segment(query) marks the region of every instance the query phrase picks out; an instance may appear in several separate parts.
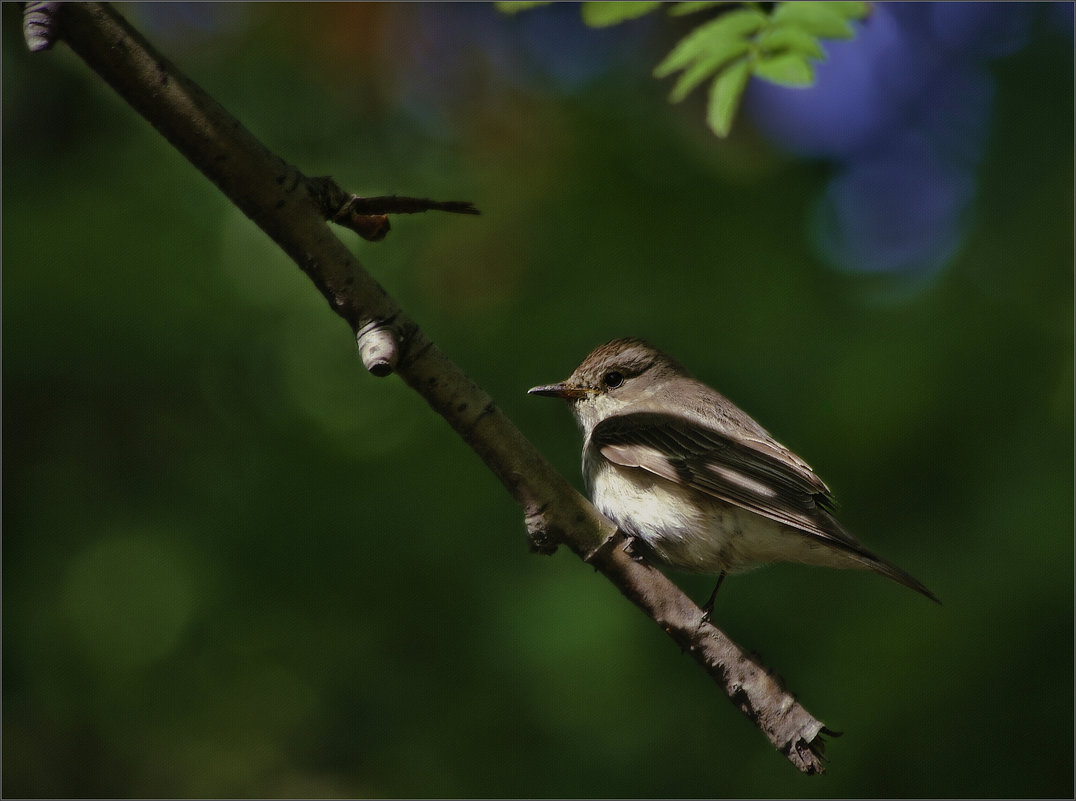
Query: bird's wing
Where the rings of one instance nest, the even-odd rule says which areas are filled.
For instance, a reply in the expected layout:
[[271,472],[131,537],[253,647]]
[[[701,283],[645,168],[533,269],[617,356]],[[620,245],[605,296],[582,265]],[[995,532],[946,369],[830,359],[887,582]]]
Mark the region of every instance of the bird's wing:
[[831,515],[836,505],[828,488],[803,461],[772,439],[750,436],[736,437],[705,426],[688,418],[656,412],[640,412],[609,417],[595,427],[588,442],[607,459],[618,465],[638,468],[741,507],[857,553],[866,551]]

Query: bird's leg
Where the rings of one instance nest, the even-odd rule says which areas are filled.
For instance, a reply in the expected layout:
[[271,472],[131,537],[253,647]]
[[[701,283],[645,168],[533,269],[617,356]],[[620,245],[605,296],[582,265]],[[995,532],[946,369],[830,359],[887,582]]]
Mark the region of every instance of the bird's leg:
[[702,608],[703,612],[703,622],[709,621],[712,613],[717,593],[721,585],[727,574],[725,570],[719,574],[716,584],[707,601]]

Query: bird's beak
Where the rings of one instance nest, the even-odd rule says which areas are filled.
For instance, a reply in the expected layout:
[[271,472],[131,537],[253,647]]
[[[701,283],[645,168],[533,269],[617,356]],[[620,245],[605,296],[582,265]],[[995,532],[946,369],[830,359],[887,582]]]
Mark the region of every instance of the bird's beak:
[[592,393],[590,389],[573,386],[565,382],[555,384],[535,387],[528,390],[528,394],[550,397],[556,397],[566,399],[576,399],[586,397]]

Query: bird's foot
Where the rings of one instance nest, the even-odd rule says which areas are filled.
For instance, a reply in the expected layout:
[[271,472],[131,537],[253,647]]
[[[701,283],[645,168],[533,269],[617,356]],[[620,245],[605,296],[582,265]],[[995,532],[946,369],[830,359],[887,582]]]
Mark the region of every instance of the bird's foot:
[[636,536],[624,533],[625,541],[622,547],[622,551],[630,557],[633,561],[641,563],[646,561],[644,555],[636,547]]
[[700,625],[707,623],[711,620],[712,613],[714,608],[716,596],[719,589],[727,574],[724,570],[719,575],[714,588],[705,604],[701,608],[703,613],[700,620]]

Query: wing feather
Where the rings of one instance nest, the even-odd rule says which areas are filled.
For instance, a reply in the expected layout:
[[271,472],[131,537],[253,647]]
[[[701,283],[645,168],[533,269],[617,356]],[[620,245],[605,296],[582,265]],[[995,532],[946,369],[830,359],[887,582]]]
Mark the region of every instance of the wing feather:
[[642,412],[610,417],[598,424],[592,433],[589,443],[611,462],[624,466],[639,468],[741,507],[819,538],[860,552],[866,550],[829,514],[835,507],[831,492],[807,464],[776,442],[755,437],[736,438],[687,418],[655,412]]

